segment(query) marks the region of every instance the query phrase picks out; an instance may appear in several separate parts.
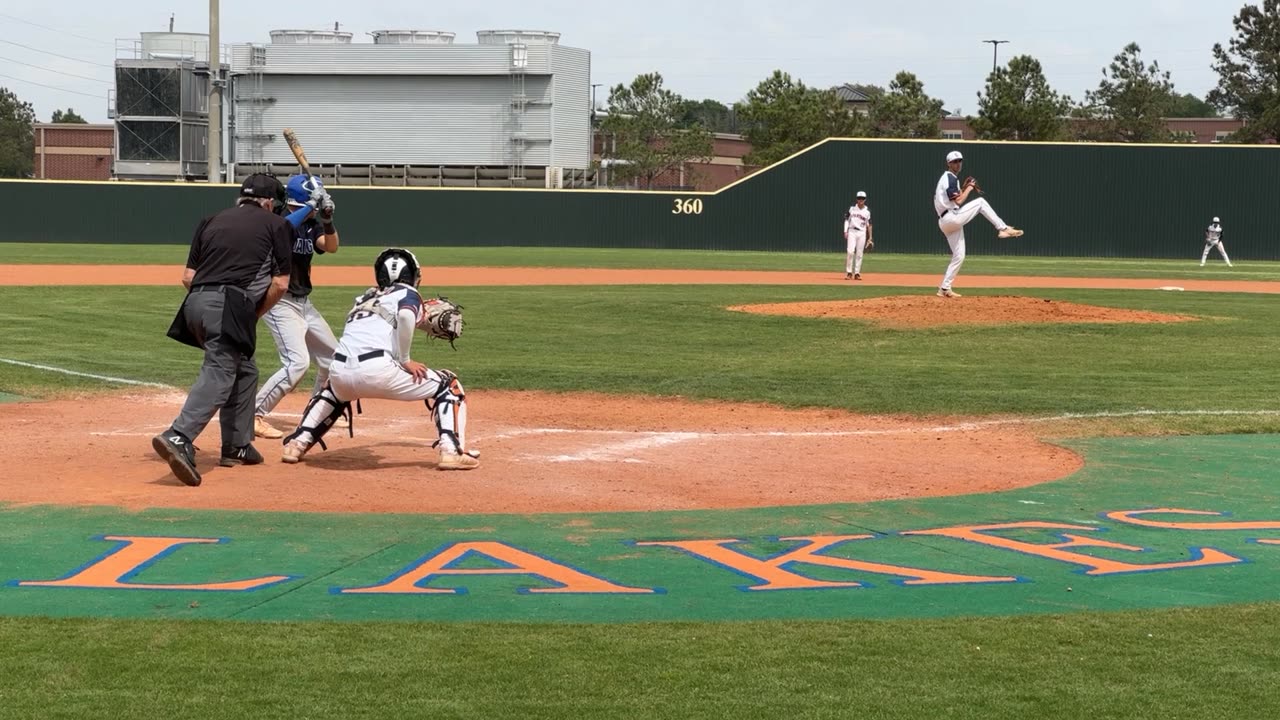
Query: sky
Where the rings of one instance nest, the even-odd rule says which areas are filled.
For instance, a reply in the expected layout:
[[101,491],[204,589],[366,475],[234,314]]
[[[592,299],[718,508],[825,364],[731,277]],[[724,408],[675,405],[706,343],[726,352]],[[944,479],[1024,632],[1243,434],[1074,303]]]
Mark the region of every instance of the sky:
[[[301,4],[221,0],[221,43],[269,42],[268,31],[282,28],[331,29],[336,21],[359,42],[371,42],[366,33],[384,28],[455,31],[458,43],[475,43],[475,31],[486,29],[534,29],[561,32],[561,43],[592,51],[592,72],[602,104],[609,88],[645,72],[660,71],[669,88],[688,98],[736,102],[777,68],[812,86],[830,87],[847,82],[885,85],[903,68],[919,75],[930,95],[943,99],[947,109],[972,115],[992,64],[992,46],[982,40],[1010,40],[998,48],[1001,65],[1016,54],[1029,54],[1041,60],[1051,87],[1078,100],[1101,79],[1101,70],[1129,41],[1141,44],[1144,57],[1171,71],[1176,90],[1202,96],[1216,84],[1211,52],[1214,42],[1227,43],[1232,35],[1232,19],[1245,0],[1077,0],[1067,3],[1019,0],[836,2],[828,0],[701,2],[666,0],[611,4],[560,0],[474,0],[467,2],[368,0],[359,3],[315,0]],[[34,105],[38,119],[46,122],[55,109],[71,107],[91,122],[107,122],[107,95],[119,46],[130,50],[142,31],[166,31],[172,13],[177,32],[207,32],[208,0],[59,0],[56,13],[39,12],[33,3],[0,5],[0,83]]]

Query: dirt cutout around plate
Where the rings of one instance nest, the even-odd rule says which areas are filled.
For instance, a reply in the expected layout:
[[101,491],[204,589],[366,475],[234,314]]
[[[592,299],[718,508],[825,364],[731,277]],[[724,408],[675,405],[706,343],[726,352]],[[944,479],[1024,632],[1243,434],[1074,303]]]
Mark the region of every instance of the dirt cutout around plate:
[[1001,325],[1099,323],[1171,323],[1195,321],[1197,317],[1080,304],[1055,300],[1017,296],[979,296],[956,298],[943,298],[932,295],[895,295],[870,299],[745,305],[727,308],[733,311],[770,315],[867,321],[879,326],[897,329],[931,328],[958,325]]
[[[130,509],[173,508],[313,512],[478,514],[678,510],[787,506],[983,493],[1028,486],[1066,477],[1083,466],[1075,453],[1042,441],[1015,419],[1002,426],[947,418],[874,417],[820,409],[790,410],[764,405],[594,394],[469,391],[469,443],[483,452],[480,469],[451,473],[435,471],[434,424],[421,404],[366,400],[352,439],[343,430],[329,433],[327,452],[316,447],[299,466],[282,465],[280,441],[257,441],[268,463],[257,467],[217,468],[218,420],[196,441],[204,484],[196,489],[181,485],[150,449],[150,437],[166,429],[184,399],[178,392],[86,397],[60,401],[0,404],[0,427],[7,428],[0,455],[0,504],[108,505]],[[288,398],[272,421],[284,430],[295,424],[305,398],[297,393]]]

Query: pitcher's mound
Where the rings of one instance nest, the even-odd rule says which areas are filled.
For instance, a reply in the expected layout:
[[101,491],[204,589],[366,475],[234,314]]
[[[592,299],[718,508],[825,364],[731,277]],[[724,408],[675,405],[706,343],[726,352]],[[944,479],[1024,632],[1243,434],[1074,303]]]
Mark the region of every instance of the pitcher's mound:
[[748,305],[729,307],[732,311],[800,317],[865,320],[881,326],[893,328],[922,328],[952,325],[992,325],[1058,323],[1167,323],[1194,321],[1196,317],[1079,304],[1047,299],[1016,296],[973,296],[954,299],[914,295],[896,295],[871,299]]

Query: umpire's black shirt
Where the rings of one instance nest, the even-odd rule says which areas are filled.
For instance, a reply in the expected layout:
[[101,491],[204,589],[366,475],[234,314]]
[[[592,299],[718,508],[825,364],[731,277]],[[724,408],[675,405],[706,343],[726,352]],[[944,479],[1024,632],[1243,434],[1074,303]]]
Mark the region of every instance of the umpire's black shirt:
[[273,276],[291,274],[294,231],[288,221],[252,203],[224,210],[202,221],[195,231],[186,267],[195,270],[192,288],[207,285],[231,285],[245,289],[253,303],[261,303]]

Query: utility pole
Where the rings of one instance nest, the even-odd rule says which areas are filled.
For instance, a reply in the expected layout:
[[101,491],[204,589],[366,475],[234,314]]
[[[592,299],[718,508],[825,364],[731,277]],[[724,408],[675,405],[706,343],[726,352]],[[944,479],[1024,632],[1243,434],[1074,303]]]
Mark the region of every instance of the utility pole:
[[1003,40],[984,40],[983,43],[988,43],[993,45],[993,73],[998,69],[997,53],[999,45],[1008,43],[1011,41]]
[[208,54],[209,74],[207,153],[207,182],[212,184],[221,182],[221,151],[222,147],[221,132],[222,109],[221,104],[221,87],[222,83],[220,53],[219,0],[209,0]]

